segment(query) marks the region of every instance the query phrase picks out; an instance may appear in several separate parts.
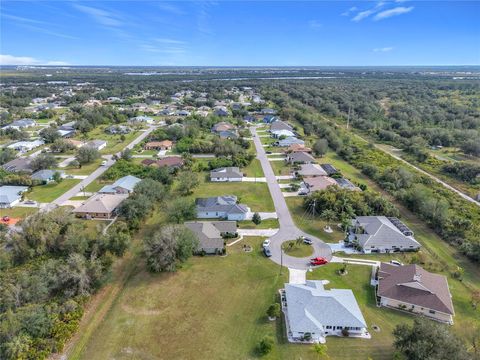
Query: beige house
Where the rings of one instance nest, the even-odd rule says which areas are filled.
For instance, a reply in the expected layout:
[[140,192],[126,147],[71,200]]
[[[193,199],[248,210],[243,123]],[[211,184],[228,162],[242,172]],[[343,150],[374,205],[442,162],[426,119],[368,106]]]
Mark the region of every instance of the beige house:
[[114,217],[116,210],[123,201],[128,198],[128,194],[97,194],[90,198],[84,203],[77,208],[72,211],[77,217],[88,218],[99,218],[108,219]]
[[442,322],[453,324],[454,308],[453,309],[452,297],[449,290],[447,279],[444,275],[434,274],[427,271],[415,264],[400,266],[385,263],[381,263],[378,272],[377,279],[377,288],[376,293],[379,306],[384,306],[417,314]]
[[147,142],[144,147],[145,150],[171,150],[173,145],[173,142],[169,140],[165,140],[163,141],[157,141]]

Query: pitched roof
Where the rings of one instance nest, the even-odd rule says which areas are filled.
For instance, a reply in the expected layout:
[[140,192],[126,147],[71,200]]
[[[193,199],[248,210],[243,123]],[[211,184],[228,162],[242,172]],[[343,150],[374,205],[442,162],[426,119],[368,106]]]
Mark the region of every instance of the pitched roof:
[[75,213],[110,213],[114,210],[120,205],[122,201],[126,199],[129,196],[126,194],[96,194],[80,206],[72,211]]
[[379,283],[377,293],[378,295],[441,312],[452,315],[455,315],[450,292],[448,286],[447,278],[443,275],[430,273],[419,266],[414,264],[402,266],[397,266],[385,263],[381,263],[379,271]]
[[235,129],[235,126],[230,123],[226,122],[219,122],[212,127],[212,131],[217,132],[226,131]]
[[31,177],[33,179],[39,180],[43,180],[43,181],[51,179],[54,175],[54,174],[58,172],[58,173],[63,174],[64,172],[62,171],[46,169],[42,170],[40,170],[32,174]]
[[304,141],[295,137],[291,136],[284,139],[279,140],[278,143],[281,146],[289,146],[293,144],[304,144]]
[[308,188],[311,192],[323,190],[330,186],[335,185],[337,185],[336,181],[333,179],[329,177],[325,176],[318,176],[316,177],[307,177],[303,179],[304,183],[307,184]]
[[248,207],[243,204],[237,204],[237,197],[233,195],[226,195],[222,196],[205,198],[197,198],[195,202],[197,207],[197,211],[223,212],[230,214],[242,214],[248,212]]
[[104,186],[99,191],[99,193],[109,193],[116,192],[116,188],[121,188],[127,190],[128,192],[132,192],[134,188],[141,180],[141,179],[131,175],[127,175],[127,176],[121,178],[114,182],[113,184]]
[[171,147],[173,144],[173,142],[169,140],[165,140],[161,141],[151,141],[146,143],[145,146],[148,146],[153,147],[151,146],[160,147]]
[[142,164],[146,166],[154,165],[160,167],[164,166],[173,167],[178,167],[183,165],[184,161],[182,157],[176,156],[167,156],[169,157],[165,157],[158,160],[148,159],[142,160]]
[[282,136],[289,137],[294,137],[295,134],[290,130],[284,129],[280,129],[278,130],[271,130],[271,133],[276,136],[278,137]]
[[0,203],[5,204],[10,204],[16,200],[18,200],[21,196],[20,194],[28,190],[28,186],[0,186]]
[[32,173],[32,170],[30,166],[32,160],[29,158],[16,158],[2,165],[3,168],[8,171],[15,172],[22,172],[20,171],[28,172]]
[[305,332],[322,333],[325,326],[341,326],[367,328],[366,322],[357,303],[353,293],[350,289],[337,289],[325,290],[321,281],[313,281],[307,280],[305,284],[285,284],[285,288],[288,318],[290,327],[293,332]]
[[283,130],[287,130],[292,131],[293,128],[289,124],[285,122],[280,120],[275,120],[277,121],[273,121],[270,125],[270,131]]
[[308,163],[306,162],[311,162],[315,161],[315,158],[311,155],[305,152],[291,152],[287,157],[288,161],[293,162],[303,162]]
[[327,174],[320,165],[316,164],[303,164],[302,163],[301,168],[297,173],[303,176],[326,176]]
[[338,171],[333,165],[329,164],[321,164],[322,168],[326,171],[328,175],[331,175],[337,173]]
[[360,246],[365,248],[366,247],[395,246],[405,248],[410,248],[410,245],[417,249],[421,245],[411,236],[406,235],[385,216],[360,216],[353,220],[353,225],[362,227],[365,233],[361,234],[356,234],[356,237]]
[[308,147],[307,147],[303,144],[295,144],[297,143],[290,145],[286,151],[287,152],[306,152],[311,153],[312,151],[312,149]]
[[193,221],[189,222],[185,222],[185,226],[195,233],[199,241],[199,249],[206,248],[223,248],[224,244],[224,241],[221,235],[223,233],[235,233],[237,228],[235,221],[216,221],[212,222],[206,221]]
[[223,167],[221,168],[214,169],[210,171],[210,177],[213,178],[219,177],[226,178],[242,178],[244,174],[240,171],[239,167]]
[[92,140],[87,143],[84,145],[85,147],[98,148],[102,146],[107,144],[107,141],[103,140],[98,140],[98,139],[96,140]]

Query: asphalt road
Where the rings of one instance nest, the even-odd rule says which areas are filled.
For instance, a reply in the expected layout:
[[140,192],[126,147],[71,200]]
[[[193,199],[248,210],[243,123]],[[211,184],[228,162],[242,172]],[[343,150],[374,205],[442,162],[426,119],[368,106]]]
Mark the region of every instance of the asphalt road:
[[257,157],[260,162],[266,178],[268,187],[277,213],[280,227],[279,231],[270,238],[271,242],[270,248],[272,255],[271,260],[279,264],[282,264],[289,268],[301,269],[303,270],[309,268],[308,258],[300,258],[288,256],[282,253],[281,244],[286,241],[290,240],[294,240],[300,236],[304,236],[313,240],[313,244],[314,254],[310,257],[315,257],[319,256],[330,260],[332,256],[330,247],[321,240],[313,236],[308,234],[297,228],[292,218],[285,200],[280,188],[273,170],[260,140],[257,135],[255,127],[250,127],[251,131],[253,135],[253,139],[257,153]]
[[[94,181],[99,177],[112,166],[116,162],[112,159],[112,155],[104,155],[103,158],[107,160],[107,164],[98,168],[94,171],[86,178],[56,199],[46,206],[43,210],[49,211],[61,205],[65,202],[72,197],[76,196],[77,193],[81,192],[83,188],[87,186]],[[148,136],[151,132],[158,127],[151,125],[147,130],[142,132],[141,134],[125,147],[125,149],[132,149],[135,145],[139,143]],[[120,152],[115,155],[120,156]]]

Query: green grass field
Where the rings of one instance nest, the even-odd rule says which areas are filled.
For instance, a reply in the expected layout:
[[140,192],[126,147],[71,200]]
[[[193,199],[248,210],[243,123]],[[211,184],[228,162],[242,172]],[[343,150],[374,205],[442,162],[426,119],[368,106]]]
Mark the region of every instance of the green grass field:
[[267,220],[262,220],[262,221],[259,225],[254,224],[251,220],[242,221],[238,221],[237,224],[238,224],[238,228],[243,229],[274,229],[279,228],[279,223],[277,219],[265,219]]
[[286,163],[284,162],[286,161],[270,161],[270,164],[273,170],[275,175],[290,175],[292,169],[291,166]]
[[[292,247],[287,246],[288,243],[284,243],[283,246],[285,254],[295,257],[299,257],[301,258],[311,256],[313,253],[313,248],[312,246],[301,243],[302,244],[296,245],[296,244]],[[293,243],[295,243],[294,240]]]
[[246,177],[264,177],[263,169],[262,168],[259,160],[257,159],[253,159],[251,163],[246,167],[242,168],[241,170]]
[[38,208],[32,207],[14,207],[12,208],[0,208],[0,218],[4,216],[8,216],[11,218],[22,218],[22,219],[29,215],[30,215],[38,211]]
[[32,187],[32,191],[25,193],[25,198],[43,203],[51,202],[63,194],[81,181],[77,179],[65,179],[58,183],[54,183]]
[[84,136],[85,135],[78,135],[73,138],[81,141],[100,140],[107,140],[107,146],[99,152],[103,154],[113,154],[123,150],[123,149],[139,135],[139,131],[133,131],[129,134],[125,134],[125,139],[123,142],[121,139],[121,135],[113,135],[105,133],[104,129],[107,127],[104,125],[97,127]]
[[236,195],[240,203],[243,203],[250,207],[252,211],[267,212],[271,212],[275,211],[273,203],[266,183],[233,182],[202,182],[199,187],[194,190],[193,197],[207,197],[225,195]]
[[81,168],[68,166],[64,168],[60,168],[59,170],[65,171],[66,174],[73,175],[88,175],[98,168],[104,159],[100,158],[87,164],[83,164]]

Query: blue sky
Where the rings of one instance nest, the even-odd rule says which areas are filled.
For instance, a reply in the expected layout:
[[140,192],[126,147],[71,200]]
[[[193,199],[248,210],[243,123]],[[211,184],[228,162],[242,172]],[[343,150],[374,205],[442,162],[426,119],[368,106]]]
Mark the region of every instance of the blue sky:
[[480,2],[474,1],[321,1],[298,2],[272,1],[163,2],[159,1],[10,1],[2,1],[1,14],[0,64],[134,65],[269,66],[425,65],[480,65]]

